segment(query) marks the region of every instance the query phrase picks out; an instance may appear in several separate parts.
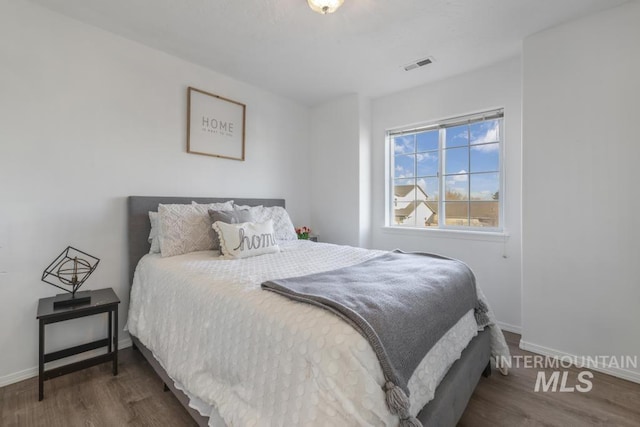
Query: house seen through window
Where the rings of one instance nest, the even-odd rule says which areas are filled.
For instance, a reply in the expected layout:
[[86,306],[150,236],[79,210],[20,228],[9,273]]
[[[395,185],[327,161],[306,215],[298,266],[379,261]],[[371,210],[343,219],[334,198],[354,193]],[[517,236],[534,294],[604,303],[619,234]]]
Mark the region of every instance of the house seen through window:
[[498,110],[480,114],[442,121],[434,124],[391,131],[387,133],[389,145],[390,190],[388,196],[389,220],[387,225],[420,228],[449,228],[497,231],[502,230],[502,216],[501,181],[503,110]]

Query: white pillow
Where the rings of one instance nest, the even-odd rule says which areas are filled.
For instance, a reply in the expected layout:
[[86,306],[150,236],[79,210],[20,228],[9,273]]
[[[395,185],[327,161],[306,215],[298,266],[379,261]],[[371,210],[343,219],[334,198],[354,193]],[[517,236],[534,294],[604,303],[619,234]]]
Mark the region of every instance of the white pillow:
[[[214,203],[202,204],[192,201],[191,204],[204,213],[208,214],[208,210],[234,210],[234,200],[230,200],[222,203],[218,202]],[[219,209],[220,205],[225,205],[225,209]]]
[[297,240],[297,234],[295,233],[295,229],[287,211],[282,207],[278,206],[270,207],[256,206],[254,207],[234,205],[236,209],[241,209],[248,208],[255,222],[264,222],[270,219],[273,220],[274,231],[277,241]]
[[[213,230],[211,226],[212,222],[208,212],[210,210],[218,211],[219,210],[234,210],[234,203],[233,199],[228,201],[223,203],[214,203],[202,204],[192,201],[191,204],[199,211],[208,218],[207,228],[207,232],[211,241],[211,245],[209,249],[219,250],[218,237],[214,230]],[[225,206],[221,209],[220,206]]]
[[148,213],[151,227],[149,236],[147,241],[151,244],[149,253],[160,253],[159,231],[158,218],[158,212],[149,211]]
[[297,240],[297,234],[295,233],[295,229],[288,213],[283,207],[276,206],[274,207],[265,207],[264,209],[267,213],[269,219],[273,220],[275,236],[278,241],[282,241]]
[[233,210],[233,202],[229,202],[204,205],[160,204],[158,210],[158,215],[160,250],[163,258],[192,252],[213,249],[213,233],[210,233],[211,223],[207,209],[212,208],[216,210]]
[[221,251],[225,257],[238,259],[271,253],[275,253],[279,252],[279,247],[276,241],[272,221],[269,220],[263,223],[254,223],[250,222],[238,224],[229,224],[219,221],[213,223],[212,228],[218,232],[220,239],[220,245]]

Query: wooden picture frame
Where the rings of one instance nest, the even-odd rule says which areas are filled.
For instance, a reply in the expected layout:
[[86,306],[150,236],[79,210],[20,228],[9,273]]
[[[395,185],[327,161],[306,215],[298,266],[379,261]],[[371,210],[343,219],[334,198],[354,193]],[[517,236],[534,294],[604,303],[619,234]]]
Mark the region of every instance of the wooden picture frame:
[[187,153],[244,161],[245,159],[245,121],[246,105],[214,94],[188,86],[187,119]]

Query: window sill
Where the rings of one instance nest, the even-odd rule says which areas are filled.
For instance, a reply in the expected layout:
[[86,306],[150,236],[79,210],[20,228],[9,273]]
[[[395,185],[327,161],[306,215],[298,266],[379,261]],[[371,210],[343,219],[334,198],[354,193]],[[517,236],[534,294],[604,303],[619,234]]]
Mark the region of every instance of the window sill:
[[419,235],[438,238],[449,238],[467,240],[485,241],[494,242],[506,242],[510,235],[505,231],[498,232],[488,231],[470,231],[464,230],[442,229],[416,228],[385,226],[382,229],[383,233],[388,234],[404,235],[419,236]]

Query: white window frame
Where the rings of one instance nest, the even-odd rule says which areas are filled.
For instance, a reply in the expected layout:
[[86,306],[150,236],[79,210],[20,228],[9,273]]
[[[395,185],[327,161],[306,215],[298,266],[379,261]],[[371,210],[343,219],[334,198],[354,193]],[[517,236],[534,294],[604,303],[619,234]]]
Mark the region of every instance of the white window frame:
[[[385,229],[414,234],[416,230],[436,233],[446,232],[449,236],[465,238],[472,235],[501,238],[507,236],[504,213],[506,204],[505,183],[505,136],[504,132],[505,122],[504,108],[496,108],[489,110],[441,120],[413,125],[387,129],[385,141],[385,172],[386,176],[385,195]],[[439,189],[438,206],[438,213],[443,211],[444,215],[438,215],[438,226],[424,227],[399,226],[394,224],[394,185],[395,155],[392,141],[395,136],[407,134],[414,134],[431,130],[441,129],[495,119],[500,117],[499,140],[499,163],[498,167],[499,179],[499,200],[498,227],[482,227],[446,225],[446,213],[444,209],[445,179],[443,175],[445,157],[444,132],[439,132],[438,139],[438,152],[439,156],[437,173]],[[469,177],[473,175],[468,167]]]

